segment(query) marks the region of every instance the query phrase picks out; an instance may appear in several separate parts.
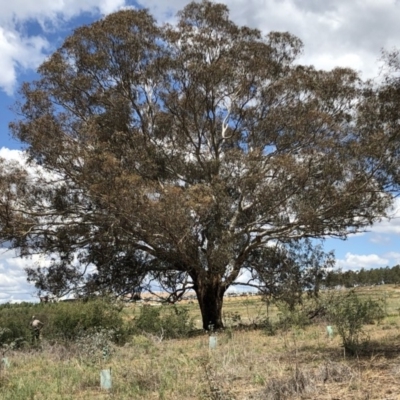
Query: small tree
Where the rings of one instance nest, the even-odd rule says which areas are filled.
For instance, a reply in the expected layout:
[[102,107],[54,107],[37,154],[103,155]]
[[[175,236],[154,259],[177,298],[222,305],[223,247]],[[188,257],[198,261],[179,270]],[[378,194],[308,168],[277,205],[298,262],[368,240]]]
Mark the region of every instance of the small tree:
[[[248,284],[255,286],[266,278],[271,291],[286,285],[286,293],[300,291],[306,275],[319,274],[316,262],[311,270],[291,258],[293,246],[307,246],[303,240],[330,236],[346,238],[348,234],[361,231],[382,217],[392,198],[388,190],[396,189],[392,165],[399,165],[395,132],[387,138],[385,129],[377,131],[368,111],[376,106],[375,98],[351,69],[344,68],[322,71],[298,63],[297,58],[302,50],[302,41],[290,34],[273,32],[265,36],[258,30],[234,24],[225,5],[204,1],[190,3],[180,12],[175,26],[157,24],[146,10],[122,10],[90,25],[79,28],[38,69],[38,81],[22,84],[20,102],[15,106],[20,119],[11,124],[12,135],[23,143],[32,162],[42,168],[42,174],[28,179],[27,172],[0,163],[0,232],[5,242],[25,255],[40,252],[54,258],[48,268],[27,268],[28,277],[40,290],[60,294],[67,291],[131,293],[154,281],[176,301],[190,288],[196,292],[205,330],[211,324],[217,329],[222,327],[223,294],[248,269],[253,278]],[[88,278],[86,267],[95,265],[95,272]],[[269,280],[276,270],[277,277]]]
[[329,320],[335,325],[340,336],[344,347],[347,352],[352,355],[357,353],[362,343],[366,338],[363,329],[364,325],[379,321],[384,318],[384,312],[381,303],[370,298],[366,299],[362,299],[353,291],[350,292],[344,296],[338,296],[326,302],[326,306]]

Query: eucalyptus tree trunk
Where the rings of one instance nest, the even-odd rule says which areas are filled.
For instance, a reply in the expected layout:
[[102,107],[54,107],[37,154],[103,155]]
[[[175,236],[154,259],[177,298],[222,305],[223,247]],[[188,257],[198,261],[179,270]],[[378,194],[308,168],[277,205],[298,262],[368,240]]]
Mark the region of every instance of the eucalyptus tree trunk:
[[222,314],[223,298],[226,289],[218,276],[211,276],[204,280],[200,279],[195,282],[194,289],[196,293],[200,308],[202,317],[203,329],[208,330],[212,329],[217,330],[223,328]]

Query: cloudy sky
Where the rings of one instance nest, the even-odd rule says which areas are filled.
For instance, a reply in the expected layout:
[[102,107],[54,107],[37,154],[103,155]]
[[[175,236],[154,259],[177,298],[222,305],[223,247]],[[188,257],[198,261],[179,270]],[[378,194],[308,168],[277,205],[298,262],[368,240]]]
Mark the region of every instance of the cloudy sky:
[[[351,67],[359,71],[363,78],[376,78],[379,73],[379,61],[381,49],[400,48],[400,0],[219,0],[229,6],[232,18],[236,23],[258,28],[264,32],[274,31],[289,31],[303,40],[304,48],[301,62],[314,65],[319,68],[328,69],[338,65]],[[0,33],[0,156],[18,159],[20,145],[8,135],[8,123],[15,118],[10,109],[15,100],[19,85],[24,81],[35,79],[35,71],[42,61],[63,42],[64,38],[72,33],[73,29],[124,7],[148,7],[160,22],[165,21],[173,22],[175,13],[190,1],[183,0],[1,0]],[[353,269],[392,266],[400,263],[400,250],[398,246],[400,237],[400,202],[396,202],[391,221],[384,221],[372,227],[369,233],[357,235],[344,242],[330,239],[325,242],[325,250],[335,250],[338,265],[344,269]],[[0,302],[12,300],[34,300],[34,289],[26,283],[23,268],[28,263],[35,263],[39,260],[22,260],[15,258],[13,253],[0,251]]]

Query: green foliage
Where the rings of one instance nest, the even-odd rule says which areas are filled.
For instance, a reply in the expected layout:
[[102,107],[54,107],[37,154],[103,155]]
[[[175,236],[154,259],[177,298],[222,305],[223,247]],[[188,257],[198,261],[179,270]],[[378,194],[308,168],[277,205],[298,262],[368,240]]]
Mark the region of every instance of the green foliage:
[[333,270],[326,274],[323,284],[329,288],[333,288],[340,285],[350,288],[359,285],[363,286],[387,284],[393,284],[398,285],[400,282],[400,264],[395,266],[368,270],[362,269],[358,271],[349,271],[343,272],[340,270]]
[[116,332],[112,330],[102,329],[91,329],[81,333],[79,337],[76,338],[76,343],[81,361],[91,364],[97,364],[99,365],[103,362],[108,361],[114,352],[113,341],[114,341]]
[[190,331],[192,331],[194,327],[194,323],[193,318],[190,318],[188,309],[180,306],[158,307],[145,306],[140,309],[140,314],[134,321],[133,331],[135,334],[146,333],[158,335],[163,338],[172,338],[187,337]]
[[11,331],[7,328],[0,328],[0,348],[1,348],[0,352],[3,358],[7,352],[14,349],[19,348],[25,343],[24,338],[21,337],[12,339],[7,339],[7,335],[8,337]]
[[285,302],[279,302],[275,305],[277,305],[279,312],[278,317],[279,319],[276,326],[278,329],[287,330],[293,328],[298,328],[303,329],[307,326],[311,324],[311,322],[307,314],[309,309],[303,305],[299,304],[294,306],[290,305]]
[[113,341],[120,342],[124,340],[124,326],[119,307],[111,302],[106,300],[94,300],[89,302],[69,303],[65,303],[59,304],[49,316],[48,323],[43,330],[43,335],[50,339],[75,340],[83,335],[81,333],[103,329],[113,332]]
[[292,305],[284,301],[274,302],[279,311],[277,321],[272,321],[268,316],[260,320],[258,326],[269,336],[274,336],[279,330],[283,331],[287,331],[291,329],[303,329],[312,323],[309,316],[310,310],[315,303],[315,299],[311,298],[304,301],[302,304]]
[[381,301],[372,300],[371,298],[363,299],[353,291],[344,296],[337,296],[326,301],[326,307],[329,319],[336,327],[337,331],[341,338],[344,347],[348,354],[354,355],[358,353],[362,344],[367,342],[368,338],[363,330],[364,325],[374,323],[372,322],[382,320],[384,316],[384,312]]
[[13,305],[9,304],[0,305],[0,325],[3,329],[1,336],[1,345],[17,341],[21,342],[23,341],[30,342],[31,338],[31,332],[29,323],[30,323],[32,315],[36,315],[41,320],[43,316],[42,312],[44,308],[42,305],[25,303],[23,304],[17,304]]
[[135,319],[135,323],[133,329],[135,333],[139,332],[154,333],[160,333],[162,328],[161,319],[161,309],[158,307],[143,306],[140,310],[140,314],[138,318]]
[[2,342],[9,343],[18,339],[28,342],[31,340],[30,320],[34,314],[44,325],[41,334],[44,339],[53,340],[76,340],[84,332],[93,330],[106,329],[113,332],[113,341],[118,343],[123,342],[126,338],[127,333],[120,312],[120,307],[107,300],[99,299],[86,302],[59,303],[55,304],[29,304],[5,305],[0,307],[0,326],[8,329],[1,336]]

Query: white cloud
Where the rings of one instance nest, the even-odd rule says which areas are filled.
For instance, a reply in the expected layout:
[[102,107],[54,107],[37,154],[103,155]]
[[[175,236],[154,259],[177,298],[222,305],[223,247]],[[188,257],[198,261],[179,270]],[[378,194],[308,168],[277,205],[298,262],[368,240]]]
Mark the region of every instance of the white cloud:
[[106,15],[124,7],[125,7],[125,0],[104,0],[99,3],[98,1],[94,1],[92,2],[95,7],[97,3],[98,5],[101,14]]
[[369,239],[370,242],[376,244],[389,244],[391,241],[391,237],[388,235],[372,234]]
[[375,224],[371,227],[370,231],[374,233],[381,234],[395,234],[400,235],[400,200],[398,197],[394,202],[392,210],[389,211],[390,218],[381,220],[382,221]]
[[36,261],[36,257],[29,259],[22,259],[16,256],[15,252],[11,250],[7,251],[3,249],[0,249],[0,303],[11,301],[37,301],[37,297],[35,295],[35,287],[27,282],[24,268],[29,266]]
[[[27,277],[25,271],[26,267],[49,265],[49,260],[43,256],[39,255],[33,255],[28,258],[20,258],[14,250],[9,250],[0,247],[0,303],[9,302],[30,301],[28,302],[37,301],[36,288],[27,282]],[[16,162],[20,164],[30,173],[31,177],[38,178],[46,174],[41,168],[33,164],[28,166],[26,164],[26,155],[21,150],[13,150],[3,147],[0,150],[0,158],[10,162]],[[52,176],[48,174],[46,176]]]
[[400,252],[393,251],[389,251],[381,255],[375,254],[354,254],[349,252],[345,255],[344,259],[336,259],[336,266],[340,268],[345,271],[350,270],[359,270],[362,268],[367,269],[376,268],[380,268],[400,264]]
[[84,12],[106,14],[113,12],[125,6],[127,1],[123,0],[35,0],[14,0],[12,1],[3,1],[0,17],[0,24],[4,26],[15,27],[17,23],[22,23],[32,19],[36,19],[39,23],[44,24],[49,21],[56,24],[57,22],[70,19]]
[[12,160],[20,162],[24,162],[25,157],[24,156],[23,152],[19,150],[14,150],[3,147],[1,148],[0,149],[0,158],[2,158],[9,161]]
[[13,92],[17,77],[17,71],[18,67],[27,68],[34,68],[43,60],[43,51],[48,48],[48,42],[43,38],[37,36],[28,38],[22,36],[16,32],[8,31],[0,27],[0,52],[2,56],[0,58],[0,69],[2,72],[0,75],[0,86],[5,90],[7,94],[11,95]]
[[[303,1],[299,0],[217,0],[226,4],[230,9],[231,17],[236,23],[258,28],[265,33],[272,31],[288,31],[300,37],[305,42],[305,51],[301,61],[327,70],[338,65],[351,67],[364,72],[365,77],[377,76],[378,70],[377,62],[381,48],[400,47],[400,4],[395,0],[352,0],[328,0],[324,1],[314,0]],[[13,92],[18,76],[18,68],[35,68],[43,59],[47,51],[51,50],[51,46],[44,36],[45,32],[40,36],[28,37],[24,32],[27,21],[37,21],[44,30],[54,30],[60,25],[83,13],[105,15],[133,4],[133,0],[16,0],[3,2],[0,17],[0,50],[2,55],[0,65],[2,72],[0,79],[0,87],[8,93]],[[191,0],[171,0],[167,2],[158,0],[137,0],[137,4],[150,9],[160,22],[174,20],[176,12],[188,4]]]
[[52,175],[43,170],[40,166],[35,165],[34,163],[30,164],[27,163],[27,155],[23,151],[19,150],[13,150],[3,147],[0,150],[0,160],[3,159],[7,161],[15,162],[25,169],[29,173],[32,178],[39,178],[45,176],[50,178]]
[[44,59],[50,47],[50,43],[43,35],[27,36],[24,32],[24,24],[29,21],[36,20],[45,31],[49,26],[56,27],[60,22],[64,22],[85,12],[104,15],[115,11],[125,6],[125,0],[42,0],[38,1],[32,0],[15,0],[11,1],[3,1],[0,16],[0,71],[0,86],[7,94],[11,95],[15,88],[19,69],[35,69]]
[[43,169],[40,165],[35,164],[34,162],[28,164],[27,154],[21,150],[12,150],[5,147],[1,147],[0,150],[0,160],[2,159],[15,162],[18,166],[28,172],[32,180],[35,179],[45,178],[48,182],[53,180],[59,180],[55,174],[47,171]]
[[392,264],[400,264],[400,253],[398,252],[394,252],[392,251],[385,254],[384,253],[384,257],[388,258],[392,260]]
[[347,252],[344,259],[340,259],[336,260],[337,267],[341,268],[343,270],[359,270],[362,268],[367,269],[374,268],[378,268],[387,266],[389,262],[389,258],[384,258],[376,254],[362,255],[354,254]]
[[[298,36],[305,43],[305,52],[302,60],[306,63],[314,64],[319,68],[331,68],[338,65],[350,67],[363,71],[365,77],[375,77],[378,71],[376,60],[380,55],[380,50],[384,47],[389,48],[400,45],[400,26],[398,22],[400,15],[400,4],[394,0],[371,1],[357,0],[350,1],[346,0],[243,0],[218,0],[227,5],[231,12],[231,17],[236,23],[258,28],[265,33],[272,31],[288,31]],[[160,20],[170,19],[172,10],[179,10],[189,3],[189,0],[171,0],[167,2],[162,2],[158,0],[138,0],[139,4],[150,9]]]
[[25,270],[26,267],[50,266],[50,258],[43,255],[37,255],[37,254],[24,258],[19,257],[16,251],[12,250],[8,250],[4,248],[0,248],[0,303],[25,301],[30,302],[37,302],[38,300],[37,290],[34,285],[27,282],[27,276]]

